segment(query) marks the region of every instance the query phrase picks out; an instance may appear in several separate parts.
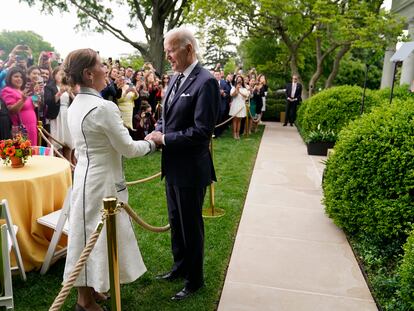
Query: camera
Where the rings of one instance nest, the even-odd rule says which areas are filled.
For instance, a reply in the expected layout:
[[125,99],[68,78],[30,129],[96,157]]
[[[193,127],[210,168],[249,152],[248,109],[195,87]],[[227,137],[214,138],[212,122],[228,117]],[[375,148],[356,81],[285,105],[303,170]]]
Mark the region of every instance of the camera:
[[145,115],[146,118],[150,118],[151,117],[151,113],[150,112],[146,112]]

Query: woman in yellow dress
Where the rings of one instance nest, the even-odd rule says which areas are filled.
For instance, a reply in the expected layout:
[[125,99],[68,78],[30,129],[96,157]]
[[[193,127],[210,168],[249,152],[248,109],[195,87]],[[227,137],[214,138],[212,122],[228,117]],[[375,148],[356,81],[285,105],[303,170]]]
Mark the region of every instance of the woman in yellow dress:
[[133,127],[133,121],[132,123],[133,118],[134,100],[136,100],[139,96],[137,91],[133,84],[127,84],[125,83],[125,79],[124,77],[122,84],[122,94],[120,98],[118,100],[118,106],[120,110],[122,119],[124,123],[128,128],[132,129]]

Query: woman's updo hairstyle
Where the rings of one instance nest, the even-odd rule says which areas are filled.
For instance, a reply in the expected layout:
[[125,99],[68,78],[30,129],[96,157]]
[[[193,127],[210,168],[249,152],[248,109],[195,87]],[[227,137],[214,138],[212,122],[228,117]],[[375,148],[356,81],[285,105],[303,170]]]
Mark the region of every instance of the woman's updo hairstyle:
[[85,81],[83,79],[83,74],[84,70],[92,67],[96,65],[98,53],[91,49],[79,49],[69,53],[64,62],[63,67],[67,83],[73,87],[78,84],[81,85],[85,85]]

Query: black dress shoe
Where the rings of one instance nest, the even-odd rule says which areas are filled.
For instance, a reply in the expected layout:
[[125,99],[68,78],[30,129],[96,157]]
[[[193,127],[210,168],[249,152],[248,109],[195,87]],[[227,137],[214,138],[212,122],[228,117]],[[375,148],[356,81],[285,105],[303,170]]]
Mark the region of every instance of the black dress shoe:
[[184,287],[181,291],[177,292],[174,296],[171,297],[171,300],[177,301],[185,299],[192,294],[197,291],[200,287],[196,289],[191,289],[187,287]]
[[163,280],[172,281],[177,279],[181,277],[180,273],[179,273],[175,271],[170,271],[164,274],[158,275],[155,278],[159,280]]
[[284,123],[283,126],[287,126],[287,123]]
[[293,125],[291,122],[290,124],[291,128]]

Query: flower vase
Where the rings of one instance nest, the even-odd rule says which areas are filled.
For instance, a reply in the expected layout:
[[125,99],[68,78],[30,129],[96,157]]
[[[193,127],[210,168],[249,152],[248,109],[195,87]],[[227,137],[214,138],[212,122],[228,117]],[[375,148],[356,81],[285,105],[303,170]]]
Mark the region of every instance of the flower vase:
[[20,168],[24,166],[24,164],[22,160],[22,158],[13,156],[11,158],[10,156],[11,163],[11,167],[14,168]]

